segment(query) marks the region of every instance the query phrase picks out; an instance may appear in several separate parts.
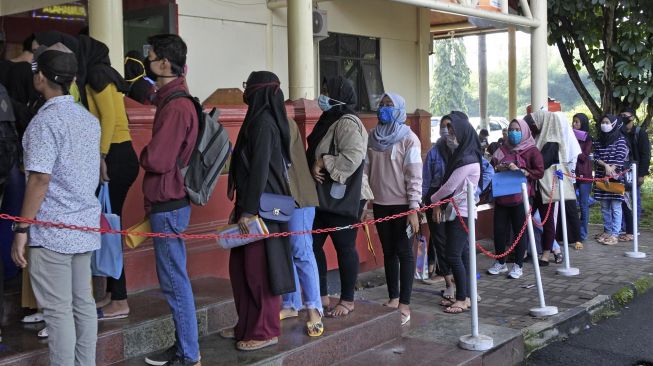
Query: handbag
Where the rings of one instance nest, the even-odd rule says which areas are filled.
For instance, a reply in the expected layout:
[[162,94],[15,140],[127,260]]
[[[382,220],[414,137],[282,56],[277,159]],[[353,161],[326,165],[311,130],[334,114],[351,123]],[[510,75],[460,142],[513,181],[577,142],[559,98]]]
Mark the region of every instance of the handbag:
[[[119,279],[123,269],[122,239],[120,234],[115,234],[103,233],[101,236],[101,247],[92,253],[91,264],[91,268],[93,276],[101,276]],[[99,199],[102,209],[102,219],[112,230],[121,230],[120,216],[112,213],[109,195],[109,190],[108,183],[103,183],[100,189],[99,195]]]
[[[566,164],[554,164],[547,168],[544,172],[543,178],[538,181],[543,203],[547,204],[551,202],[560,202],[560,184],[564,184],[565,196],[565,201],[576,201],[575,190],[572,180],[566,175],[570,174]],[[563,180],[561,181],[557,178],[556,172],[558,169],[562,171],[563,175]],[[557,179],[553,195],[551,191],[553,179]]]
[[[339,215],[359,220],[360,216],[360,205],[365,161],[363,160],[355,172],[347,178],[344,184],[334,181],[327,173],[323,183],[315,185],[318,194],[319,204],[318,210]],[[329,155],[336,156],[335,147],[335,136],[329,148]]]
[[[230,249],[242,246],[256,241],[260,241],[261,237],[248,237],[244,238],[232,237],[227,238],[221,237],[217,239],[218,245],[223,249]],[[247,226],[249,230],[249,234],[270,234],[264,221],[257,216],[253,216],[247,220]],[[218,229],[218,234],[222,236],[227,235],[237,235],[241,233],[238,224],[233,224]]]
[[622,195],[625,193],[625,186],[623,183],[607,180],[601,180],[595,182],[596,188],[602,191]]
[[424,280],[429,278],[428,252],[428,244],[426,238],[420,233],[419,233],[416,240],[417,242],[417,251],[415,259],[416,266],[414,278],[420,280]]
[[[288,223],[295,209],[296,205],[295,199],[291,196],[264,192],[261,194],[259,204],[259,216],[264,219],[276,222],[283,223]],[[286,192],[290,192],[289,178],[287,168],[287,164],[285,158],[282,157],[284,170],[284,181],[286,184]]]
[[[128,232],[148,233],[152,231],[151,228],[151,224],[149,218],[145,217],[142,221],[127,229]],[[125,243],[129,248],[134,249],[143,243],[148,238],[144,236],[139,236],[130,234],[125,236]]]

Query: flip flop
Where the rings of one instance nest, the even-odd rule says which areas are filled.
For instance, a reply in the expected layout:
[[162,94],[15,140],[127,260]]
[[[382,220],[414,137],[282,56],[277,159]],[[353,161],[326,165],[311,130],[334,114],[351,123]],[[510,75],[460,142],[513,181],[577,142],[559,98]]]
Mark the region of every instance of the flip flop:
[[455,300],[453,299],[448,299],[444,298],[439,304],[441,306],[445,307],[449,307],[455,303]]
[[447,295],[446,290],[441,290],[441,295],[444,299],[451,300],[455,300],[455,292],[451,293],[453,294],[448,294]]
[[459,314],[463,313],[469,309],[458,306],[451,306],[444,309],[444,313],[451,314]]
[[298,311],[284,313],[284,311],[291,310],[289,309],[282,309],[282,311],[280,311],[280,320],[288,319],[289,318],[298,317],[299,313]]
[[97,315],[98,321],[111,320],[124,319],[128,317],[130,313],[125,313],[110,315],[105,315],[102,309],[98,307],[97,311]]
[[322,322],[321,321],[315,322],[310,322],[310,321],[306,323],[307,331],[307,333],[309,337],[320,337],[324,332],[324,326]]
[[[354,308],[351,308],[341,302],[340,302],[329,312],[325,313],[325,317],[326,316],[330,318],[335,318],[342,317],[346,316],[350,314],[354,311]],[[333,315],[333,314],[335,310],[338,306],[340,306],[347,310],[347,312],[346,314],[338,315],[339,316]]]
[[278,344],[278,337],[274,337],[274,338],[268,340],[262,341],[259,343],[255,345],[250,345],[245,341],[240,341],[236,343],[236,348],[241,351],[253,351],[257,350],[274,345]]
[[401,313],[401,325],[403,326],[407,324],[410,320],[412,315],[408,314]]
[[219,333],[220,336],[225,339],[235,339],[235,332],[234,328],[228,328],[221,330]]

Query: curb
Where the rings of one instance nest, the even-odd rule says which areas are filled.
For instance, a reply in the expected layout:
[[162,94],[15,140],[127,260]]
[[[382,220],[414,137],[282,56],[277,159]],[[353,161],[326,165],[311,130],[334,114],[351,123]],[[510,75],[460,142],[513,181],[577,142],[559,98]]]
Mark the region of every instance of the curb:
[[625,285],[611,295],[599,295],[580,305],[553,316],[547,319],[522,329],[524,340],[524,359],[528,358],[531,353],[554,342],[567,339],[571,335],[578,333],[603,319],[617,315],[620,310],[637,296],[641,295],[653,287],[653,275],[649,274],[641,277],[636,280]]

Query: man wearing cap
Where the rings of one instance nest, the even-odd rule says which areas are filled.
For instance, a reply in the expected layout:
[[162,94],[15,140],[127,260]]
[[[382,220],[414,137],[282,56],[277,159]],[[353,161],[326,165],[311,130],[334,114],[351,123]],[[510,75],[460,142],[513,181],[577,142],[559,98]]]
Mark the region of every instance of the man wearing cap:
[[[60,43],[49,48],[37,51],[33,80],[35,89],[47,100],[30,123],[23,138],[24,164],[28,178],[21,216],[41,221],[66,223],[81,226],[100,227],[100,205],[94,194],[99,182],[100,152],[100,122],[85,109],[74,102],[68,90],[77,72],[77,62],[73,53]],[[48,340],[50,366],[64,365],[94,366],[97,336],[97,314],[92,294],[90,260],[92,251],[100,248],[100,235],[95,233],[19,223],[12,228],[15,233],[11,258],[23,269],[30,262],[30,276],[37,301],[42,307],[50,336]],[[30,249],[27,259],[24,250],[29,240]]]
[[[634,109],[626,106],[620,114],[624,122],[622,131],[629,145],[630,154],[629,158],[631,162],[637,162],[637,174],[633,176],[633,180],[637,185],[637,213],[638,221],[641,216],[641,190],[639,189],[644,182],[645,177],[649,175],[649,171],[651,156],[651,146],[648,134],[645,129],[635,125],[637,117]],[[619,241],[631,241],[634,239],[633,216],[631,202],[624,201],[622,205],[624,214],[622,227],[625,227],[626,233],[619,236]]]

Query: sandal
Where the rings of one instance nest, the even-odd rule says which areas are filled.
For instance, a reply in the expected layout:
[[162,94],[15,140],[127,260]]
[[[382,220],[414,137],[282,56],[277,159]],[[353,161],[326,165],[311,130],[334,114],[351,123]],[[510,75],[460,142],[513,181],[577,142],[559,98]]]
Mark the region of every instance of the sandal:
[[221,330],[219,333],[220,336],[225,339],[235,339],[235,329],[233,328],[228,328]]
[[596,240],[601,243],[606,239],[610,237],[610,235],[609,234],[604,232],[605,233],[600,234],[596,236],[595,237]]
[[554,257],[554,262],[557,264],[561,264],[563,262],[564,258],[563,254],[561,253],[553,253]]
[[[340,302],[330,311],[325,313],[326,316],[332,318],[344,317],[350,314],[355,310],[352,306],[351,308],[341,302]],[[335,310],[339,307],[339,306],[343,308],[347,311],[347,313],[340,315],[334,315]]]
[[241,351],[253,351],[257,350],[274,345],[278,344],[278,336],[270,339],[262,341],[251,340],[249,341],[240,341],[236,343],[236,348]]
[[453,305],[444,309],[444,313],[451,314],[460,314],[468,310],[468,308],[464,308],[459,306],[453,306]]
[[611,236],[607,238],[604,240],[600,242],[605,245],[609,245],[609,246],[618,244],[619,241],[617,236]]
[[309,337],[317,337],[321,336],[324,332],[324,326],[322,322],[321,321],[315,322],[310,322],[310,321],[306,323],[307,331],[307,333]]
[[[455,300],[455,289],[452,288],[454,287],[450,287],[443,290],[441,291],[441,295],[444,299],[451,300]],[[451,288],[451,291],[447,291],[450,290]]]
[[285,308],[280,311],[280,320],[288,319],[289,318],[298,317],[299,313],[295,310],[290,308]]
[[125,313],[120,313],[108,315],[109,314],[105,314],[102,308],[97,308],[97,315],[98,321],[109,320],[125,319],[129,316],[129,312]]
[[618,239],[619,242],[625,242],[632,241],[634,240],[634,236],[631,234],[623,234],[619,236]]
[[538,259],[538,263],[540,267],[545,267],[549,266],[549,261],[545,261],[541,259]]
[[403,326],[407,324],[410,320],[411,319],[411,315],[410,313],[408,314],[401,313],[401,325]]
[[584,246],[582,242],[576,242],[575,245],[575,249],[577,250],[581,250],[585,247]]
[[455,299],[448,299],[444,298],[439,304],[441,306],[445,307],[449,307],[455,303]]

